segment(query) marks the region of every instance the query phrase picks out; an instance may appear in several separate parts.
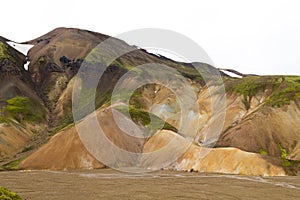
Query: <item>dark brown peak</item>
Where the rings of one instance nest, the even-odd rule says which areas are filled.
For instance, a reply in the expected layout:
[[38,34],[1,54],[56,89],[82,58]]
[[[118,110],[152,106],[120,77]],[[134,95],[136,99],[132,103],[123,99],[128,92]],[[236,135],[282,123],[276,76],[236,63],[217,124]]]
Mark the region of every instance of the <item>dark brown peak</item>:
[[73,75],[74,68],[79,68],[83,60],[86,56],[97,45],[101,42],[109,37],[102,34],[80,29],[70,28],[58,28],[36,39],[31,41],[35,46],[29,50],[28,56],[30,63],[29,70],[34,77],[40,77],[35,80],[41,80],[45,78],[50,72],[54,72],[65,73],[67,69],[72,68],[72,77]]
[[34,45],[42,41],[49,41],[52,39],[54,39],[64,34],[65,33],[69,33],[81,35],[85,33],[87,33],[91,35],[91,36],[103,38],[108,38],[109,36],[99,33],[87,30],[75,28],[73,28],[59,27],[35,39],[25,42],[23,43],[26,44],[30,44]]
[[55,38],[63,33],[68,29],[66,28],[57,28],[53,30],[35,39],[25,42],[23,43],[26,44],[30,44],[34,45],[40,42],[41,41],[47,40],[48,38],[48,40],[52,38]]
[[[108,37],[102,34],[80,29],[70,28],[58,28],[34,40],[27,42],[34,45],[27,54],[30,61],[29,69],[28,71],[34,84],[41,90],[40,95],[45,101],[50,109],[51,109],[66,87],[71,78],[76,74],[83,60],[90,51],[97,45]],[[57,85],[58,81],[62,84]],[[56,91],[54,95],[52,91]]]

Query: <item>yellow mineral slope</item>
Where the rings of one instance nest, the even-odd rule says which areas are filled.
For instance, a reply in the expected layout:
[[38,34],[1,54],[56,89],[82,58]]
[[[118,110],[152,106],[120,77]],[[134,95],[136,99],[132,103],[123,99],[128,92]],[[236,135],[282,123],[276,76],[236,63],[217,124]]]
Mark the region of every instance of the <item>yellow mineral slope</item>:
[[[65,129],[58,133],[47,143],[26,159],[20,164],[20,168],[25,169],[50,169],[54,170],[71,169],[76,169],[103,168],[104,166],[91,155],[87,149],[93,151],[93,155],[100,153],[100,157],[104,158],[104,160],[109,160],[113,153],[111,149],[99,149],[96,145],[92,147],[88,145],[90,141],[93,145],[93,141],[97,138],[87,141],[83,144],[75,126],[70,127]],[[112,110],[108,108],[96,110],[97,119],[106,136],[112,143],[111,147],[116,147],[131,152],[141,152],[144,143],[144,139],[135,138],[125,133],[120,129],[118,127],[114,120]],[[78,125],[79,129],[84,132],[87,132],[82,134],[89,134],[92,132],[89,132],[92,128],[90,116],[86,116]],[[82,136],[85,140],[86,137]],[[136,162],[131,160],[130,162]]]
[[[215,148],[211,149],[199,147],[193,144],[190,144],[186,151],[172,164],[167,169],[194,171],[209,173],[216,173],[237,174],[250,175],[273,176],[280,176],[287,175],[285,171],[280,165],[280,160],[258,154],[246,152],[235,148]],[[144,147],[144,153],[148,153],[158,151],[167,144],[171,142],[173,143],[167,151],[164,151],[166,155],[159,155],[163,157],[170,155],[177,151],[177,148],[184,145],[189,145],[187,140],[175,133],[170,131],[163,130],[157,133],[149,140],[147,142]],[[157,159],[152,157],[151,159],[142,159],[142,161],[148,165],[151,165],[151,161],[153,162]]]
[[61,132],[56,135],[46,144],[26,159],[20,164],[20,168],[25,169],[48,169],[52,170],[75,169],[103,168],[104,166],[92,157],[81,142],[79,137],[74,127],[69,129]]

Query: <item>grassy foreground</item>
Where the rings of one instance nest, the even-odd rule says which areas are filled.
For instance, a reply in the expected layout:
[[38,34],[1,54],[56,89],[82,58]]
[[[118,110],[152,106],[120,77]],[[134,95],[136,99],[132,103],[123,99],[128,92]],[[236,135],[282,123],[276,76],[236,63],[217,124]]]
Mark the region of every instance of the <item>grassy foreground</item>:
[[0,200],[22,200],[22,198],[18,195],[16,193],[12,192],[7,189],[0,186]]

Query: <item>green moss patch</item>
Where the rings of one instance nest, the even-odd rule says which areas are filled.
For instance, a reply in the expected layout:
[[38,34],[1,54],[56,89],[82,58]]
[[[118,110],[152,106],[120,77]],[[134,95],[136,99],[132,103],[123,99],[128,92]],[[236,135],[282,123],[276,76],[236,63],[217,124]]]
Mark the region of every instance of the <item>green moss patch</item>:
[[282,107],[282,106],[290,104],[291,101],[295,100],[300,99],[300,77],[282,77],[283,80],[281,84],[275,93],[272,94],[266,101],[266,105],[268,105],[274,107]]
[[5,59],[9,59],[10,57],[8,52],[8,48],[7,45],[0,41],[0,60]]
[[4,43],[5,42],[0,41],[0,61],[5,59],[9,59],[11,61],[15,63],[16,61],[16,59],[12,56],[11,55],[12,51],[11,53],[11,48],[10,50],[8,44]]
[[1,123],[5,124],[9,123],[9,121],[6,117],[2,116],[0,116],[0,125]]
[[296,167],[300,164],[300,160],[291,160],[287,159],[288,152],[287,151],[281,144],[278,144],[280,152],[281,152],[281,161],[282,159],[281,163],[283,167],[292,168]]
[[0,186],[0,200],[22,200],[22,198],[17,194],[5,188]]
[[282,159],[286,159],[287,155],[287,150],[280,145],[282,144],[280,144],[278,145],[281,153],[281,157]]
[[20,170],[19,165],[26,157],[23,157],[23,158],[10,162],[4,165],[0,166],[0,170],[9,171]]
[[226,84],[226,91],[230,93],[235,93],[243,95],[244,99],[243,102],[247,110],[250,109],[250,103],[252,99],[259,91],[263,91],[263,92],[268,88],[275,88],[279,84],[278,79],[277,77],[256,76],[249,76],[251,77],[247,77],[233,81],[228,84]]
[[258,92],[267,92],[268,89],[267,97],[268,96],[265,102],[266,106],[276,107],[280,107],[289,104],[293,100],[300,99],[300,77],[294,76],[251,76],[240,79],[236,80],[230,80],[226,82],[226,91],[230,94],[235,93],[243,95],[244,99],[243,102],[246,109],[249,109],[251,100]]
[[[161,128],[166,130],[170,130],[175,132],[179,131],[174,127],[157,116],[151,113],[146,112],[132,107],[129,107],[129,113],[132,120],[137,124],[145,126],[148,130],[149,134],[152,134],[159,130]],[[122,113],[125,114],[127,113],[127,107],[122,106],[118,106],[114,108],[116,109]]]
[[45,113],[42,108],[40,108],[33,102],[28,98],[26,97],[17,96],[13,98],[8,100],[7,99],[7,103],[6,110],[8,114],[17,120],[21,122],[40,122],[44,119],[45,115]]
[[266,150],[262,149],[261,150],[260,148],[259,153],[264,156],[268,156],[268,152]]

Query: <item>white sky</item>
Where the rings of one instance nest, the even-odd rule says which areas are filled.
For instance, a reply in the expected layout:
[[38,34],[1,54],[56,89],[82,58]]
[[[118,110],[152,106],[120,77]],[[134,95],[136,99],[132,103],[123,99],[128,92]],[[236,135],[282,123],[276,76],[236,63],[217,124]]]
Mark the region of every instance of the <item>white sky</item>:
[[18,42],[29,40],[46,33],[57,27],[71,27],[87,29],[113,36],[131,30],[141,28],[160,28],[169,29],[183,34],[197,42],[209,55],[217,67],[224,68],[233,68],[244,73],[267,74],[288,74],[300,75],[300,1],[296,0],[188,0],[181,1],[169,0],[150,0],[145,1],[139,0],[107,0],[103,1],[91,0],[74,1],[50,0],[39,1],[33,0],[20,1],[14,0],[1,1],[1,24],[0,35]]

